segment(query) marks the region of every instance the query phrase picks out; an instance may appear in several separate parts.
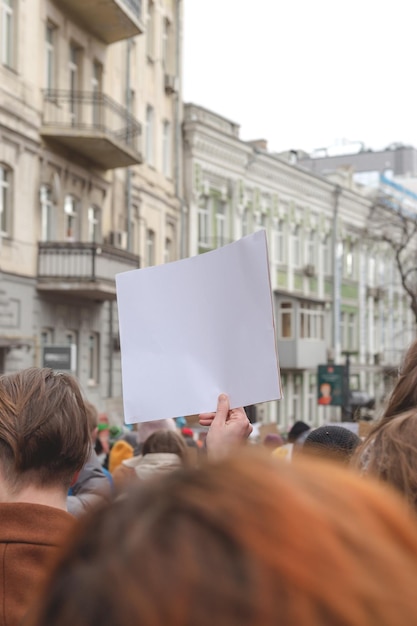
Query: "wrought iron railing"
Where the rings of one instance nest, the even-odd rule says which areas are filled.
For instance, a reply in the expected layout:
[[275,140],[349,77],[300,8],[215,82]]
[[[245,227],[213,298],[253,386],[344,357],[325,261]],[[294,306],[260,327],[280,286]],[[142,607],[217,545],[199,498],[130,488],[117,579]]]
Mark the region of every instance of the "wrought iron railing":
[[138,268],[140,263],[138,256],[131,253],[106,244],[75,242],[40,242],[38,248],[38,280],[54,280],[86,282],[102,281],[107,282],[114,282],[115,275],[120,272]]
[[122,143],[140,154],[139,138],[141,134],[141,124],[122,106],[105,94],[98,92],[93,92],[66,90],[45,90],[44,96],[43,127],[61,127],[66,129],[71,128],[75,130],[103,134],[117,142]]

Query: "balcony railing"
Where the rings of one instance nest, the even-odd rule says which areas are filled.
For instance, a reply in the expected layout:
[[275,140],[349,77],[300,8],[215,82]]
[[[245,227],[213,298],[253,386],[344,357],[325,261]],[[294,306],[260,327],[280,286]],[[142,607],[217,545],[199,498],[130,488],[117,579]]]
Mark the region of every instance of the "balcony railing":
[[112,300],[116,298],[115,277],[117,273],[139,268],[139,256],[106,244],[74,242],[40,242],[38,249],[38,290],[98,300]]
[[142,20],[142,0],[56,0],[63,10],[89,32],[108,44],[127,39],[138,35],[144,32],[144,26]]
[[44,137],[54,140],[75,151],[82,154],[104,169],[111,169],[117,167],[124,167],[141,162],[140,145],[141,125],[125,108],[108,96],[99,92],[92,92],[65,90],[46,90],[44,94],[43,123],[41,133]]

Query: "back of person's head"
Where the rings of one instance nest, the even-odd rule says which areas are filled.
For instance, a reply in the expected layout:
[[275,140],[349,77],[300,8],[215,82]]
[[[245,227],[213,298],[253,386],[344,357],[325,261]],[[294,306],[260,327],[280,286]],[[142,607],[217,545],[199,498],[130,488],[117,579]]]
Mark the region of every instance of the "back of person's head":
[[300,436],[310,430],[310,426],[306,423],[300,420],[296,421],[289,431],[288,434],[288,442],[291,443],[295,443]]
[[85,406],[78,384],[72,376],[55,372],[46,368],[29,368],[10,375],[0,376],[0,473],[10,489],[16,492],[28,485],[35,485],[39,487],[62,486],[67,489],[75,474],[84,464],[88,456],[91,444]]
[[410,347],[406,353],[399,371],[399,375],[389,398],[385,409],[381,418],[385,421],[410,409],[417,408],[417,340]]
[[148,454],[159,453],[169,453],[176,454],[184,463],[188,457],[188,447],[183,437],[179,433],[168,430],[158,430],[149,436],[144,443],[142,449],[142,455],[144,456]]
[[90,402],[86,400],[84,400],[85,407],[88,424],[89,430],[92,437],[97,434],[98,428],[98,411],[96,407]]
[[[354,459],[353,463],[372,475],[394,487],[405,496],[409,503],[417,509],[417,407],[384,423],[375,433],[373,440],[367,443],[359,449],[358,454]],[[366,462],[364,468],[362,456],[366,452]]]
[[361,442],[359,436],[345,427],[336,425],[328,425],[316,428],[310,431],[305,440],[301,449],[303,453],[307,453],[316,456],[348,463],[357,447]]
[[143,484],[128,497],[86,518],[53,572],[32,626],[104,626],[142,624],[157,626],[212,626],[277,626],[409,626],[416,622],[417,602],[415,583],[417,572],[417,521],[403,501],[385,487],[362,479],[353,472],[341,467],[305,460],[293,465],[247,454],[198,469],[181,469],[155,482]]

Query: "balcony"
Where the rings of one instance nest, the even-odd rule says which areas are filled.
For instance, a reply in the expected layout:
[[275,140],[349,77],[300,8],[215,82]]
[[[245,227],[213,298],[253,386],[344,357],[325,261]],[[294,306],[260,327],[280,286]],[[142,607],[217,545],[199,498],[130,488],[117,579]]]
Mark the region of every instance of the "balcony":
[[116,299],[115,275],[122,272],[139,268],[139,257],[133,254],[106,244],[71,242],[40,242],[38,250],[38,261],[37,288],[40,292],[54,294],[66,295],[79,298],[101,301]]
[[308,369],[318,367],[316,365],[327,362],[326,344],[324,340],[318,339],[307,339],[295,338],[293,339],[278,340],[278,346],[279,362],[281,369]]
[[142,4],[141,0],[57,0],[57,4],[69,15],[90,33],[94,35],[105,43],[109,44],[138,35],[144,32],[144,27],[141,18]]
[[64,90],[48,90],[44,95],[43,120],[40,133],[45,140],[59,145],[86,158],[99,168],[105,170],[128,166],[141,163],[140,145],[141,125],[127,110],[108,96],[98,92],[91,92]]

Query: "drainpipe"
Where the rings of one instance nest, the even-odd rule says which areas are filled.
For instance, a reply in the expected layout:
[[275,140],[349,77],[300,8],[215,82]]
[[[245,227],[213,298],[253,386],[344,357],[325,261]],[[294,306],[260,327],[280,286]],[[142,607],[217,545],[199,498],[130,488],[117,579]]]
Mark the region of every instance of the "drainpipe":
[[333,318],[332,322],[333,338],[332,342],[333,346],[333,359],[336,364],[340,357],[340,323],[341,301],[341,269],[340,264],[341,258],[338,238],[339,218],[339,199],[343,189],[338,185],[334,189],[333,225],[333,235],[332,239],[333,257]]
[[109,366],[108,389],[108,396],[110,399],[113,395],[113,352],[114,348],[113,341],[113,301],[109,300],[109,355],[108,353],[109,360]]
[[[127,222],[126,226],[127,238],[127,250],[132,252],[132,233],[131,229],[132,207],[132,171],[130,166],[126,170],[126,181],[125,185],[126,207],[127,213],[126,218]],[[131,81],[130,61],[131,57],[132,39],[128,39],[127,42],[126,67],[126,107],[129,114],[132,114]],[[131,132],[130,127],[127,132]]]
[[174,113],[175,135],[175,149],[174,153],[175,163],[175,171],[174,175],[175,185],[175,195],[180,204],[180,258],[184,258],[186,254],[186,209],[182,193],[182,137],[181,114],[181,85],[180,83],[181,73],[180,69],[181,63],[182,11],[181,0],[176,0],[175,8],[176,22],[175,55],[175,64],[177,83],[177,89],[175,95]]

